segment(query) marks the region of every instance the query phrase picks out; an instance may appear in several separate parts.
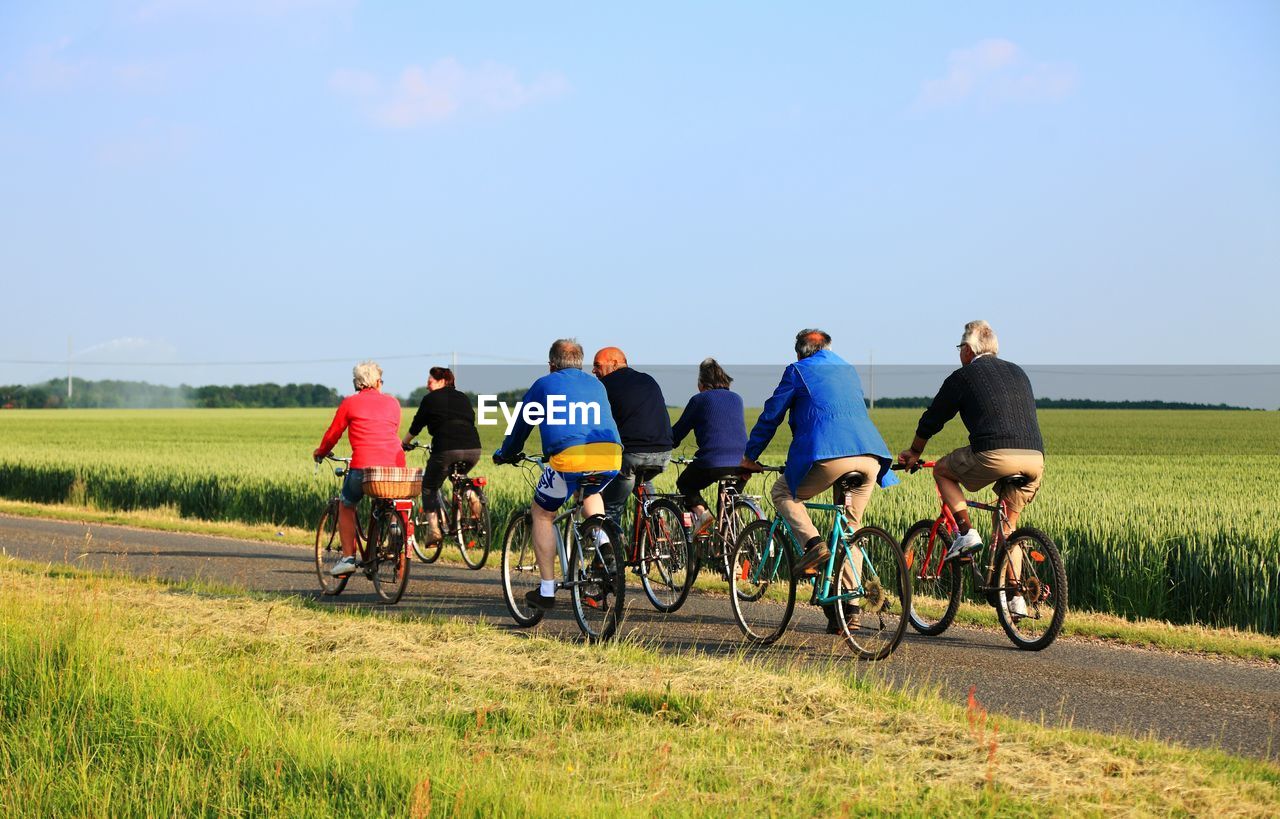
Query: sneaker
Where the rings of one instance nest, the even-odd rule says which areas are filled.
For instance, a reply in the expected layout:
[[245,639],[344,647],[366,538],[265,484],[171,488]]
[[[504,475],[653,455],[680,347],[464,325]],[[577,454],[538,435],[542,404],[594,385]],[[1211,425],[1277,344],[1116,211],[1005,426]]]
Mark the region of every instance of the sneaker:
[[1019,618],[1023,618],[1027,616],[1027,608],[1024,597],[1019,594],[1011,598],[1008,603],[1008,612],[1014,617]]
[[343,556],[331,569],[329,573],[334,577],[340,577],[352,574],[358,570],[359,566],[356,558],[353,554],[349,556]]
[[527,604],[536,609],[544,611],[554,608],[556,600],[554,596],[542,596],[539,589],[530,589],[525,596],[525,600]]
[[691,530],[694,537],[699,537],[707,534],[715,519],[713,515],[708,511],[704,511],[695,515],[692,524]]
[[422,528],[424,529],[424,538],[423,543],[428,546],[433,546],[439,543],[443,538],[443,533],[439,521],[439,513],[432,512],[427,514]]
[[807,549],[793,568],[793,576],[801,577],[822,562],[829,558],[830,553],[826,543],[820,541]]
[[981,538],[977,531],[971,528],[968,532],[955,538],[945,556],[944,561],[950,560],[954,558],[972,555],[981,549],[983,545]]

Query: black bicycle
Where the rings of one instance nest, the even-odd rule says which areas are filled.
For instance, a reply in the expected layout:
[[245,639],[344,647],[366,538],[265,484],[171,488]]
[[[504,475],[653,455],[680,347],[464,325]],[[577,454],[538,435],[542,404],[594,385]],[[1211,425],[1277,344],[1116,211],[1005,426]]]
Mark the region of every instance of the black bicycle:
[[[430,564],[439,558],[446,539],[452,538],[458,546],[464,563],[475,571],[486,565],[492,542],[492,529],[488,498],[485,490],[487,478],[467,474],[473,466],[465,462],[456,462],[449,465],[447,472],[452,491],[447,497],[442,487],[437,494],[437,507],[440,517],[441,538],[433,544],[425,544],[419,539],[414,540],[413,551],[422,562]],[[415,512],[415,524],[418,530],[426,532],[429,512],[419,503]],[[407,448],[422,450],[429,455],[431,447],[423,444],[412,444]]]

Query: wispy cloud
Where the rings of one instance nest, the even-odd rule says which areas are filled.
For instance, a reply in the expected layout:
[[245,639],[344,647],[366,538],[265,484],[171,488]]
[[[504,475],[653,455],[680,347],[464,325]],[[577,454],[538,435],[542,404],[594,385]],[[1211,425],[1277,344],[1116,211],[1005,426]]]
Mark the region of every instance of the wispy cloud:
[[917,109],[930,110],[958,107],[970,102],[988,106],[1010,102],[1032,102],[1057,100],[1073,92],[1077,83],[1075,70],[1071,65],[1037,62],[1028,59],[1018,45],[1006,39],[995,38],[981,41],[971,46],[953,51],[948,57],[946,74],[927,80],[922,84],[916,102]]
[[559,72],[545,72],[530,79],[522,79],[514,69],[495,63],[483,63],[470,69],[451,56],[438,60],[425,68],[416,64],[406,67],[392,83],[384,83],[373,73],[352,69],[338,69],[330,76],[330,88],[341,95],[357,100],[374,122],[386,128],[407,128],[443,122],[467,113],[498,113],[511,111],[562,96],[569,90],[567,80]]
[[35,46],[29,49],[18,63],[5,72],[4,78],[6,86],[29,92],[57,92],[84,88],[109,89],[130,91],[152,89],[163,83],[164,73],[159,66],[139,61],[116,62],[80,55],[72,38],[65,38]]

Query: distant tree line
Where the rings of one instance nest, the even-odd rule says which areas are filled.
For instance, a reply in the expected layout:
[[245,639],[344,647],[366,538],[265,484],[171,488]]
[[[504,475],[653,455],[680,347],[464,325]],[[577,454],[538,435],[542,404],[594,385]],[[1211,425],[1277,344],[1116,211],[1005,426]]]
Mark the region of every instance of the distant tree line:
[[55,379],[36,385],[18,385],[0,386],[0,408],[176,408],[335,407],[341,396],[332,388],[316,384],[292,384],[212,385],[197,387],[182,385],[175,387],[155,385],[144,382],[109,380],[91,381],[77,378],[72,380],[72,398],[68,401],[65,380]]
[[[1155,409],[1178,410],[1247,410],[1248,408],[1219,403],[1215,404],[1180,402],[1168,402],[1160,400],[1125,401],[1109,401],[1089,399],[1065,399],[1037,398],[1036,403],[1037,408],[1068,409]],[[875,404],[877,408],[925,408],[932,402],[930,397],[916,396],[918,397],[899,397],[877,398]],[[864,403],[870,404],[869,400],[864,399]]]
[[[496,393],[496,400],[512,406],[523,398],[526,389],[513,389]],[[427,386],[421,386],[411,392],[408,396],[401,399],[402,406],[417,408],[428,391]],[[477,393],[469,391],[463,391],[473,406],[477,405]]]

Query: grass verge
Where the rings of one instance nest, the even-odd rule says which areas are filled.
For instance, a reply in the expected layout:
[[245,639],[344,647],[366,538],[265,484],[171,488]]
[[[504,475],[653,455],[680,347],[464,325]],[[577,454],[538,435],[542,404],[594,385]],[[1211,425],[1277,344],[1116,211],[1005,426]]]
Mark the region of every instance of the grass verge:
[[486,625],[456,621],[385,619],[347,612],[322,611],[289,601],[211,594],[194,588],[0,562],[0,815],[217,814],[372,816],[482,815],[927,814],[1057,815],[1156,813],[1267,815],[1280,800],[1280,767],[1221,754],[987,717],[980,707],[945,703],[932,692],[901,693],[851,673],[852,664],[782,670],[745,659],[664,654],[637,643],[596,647],[507,633]]

